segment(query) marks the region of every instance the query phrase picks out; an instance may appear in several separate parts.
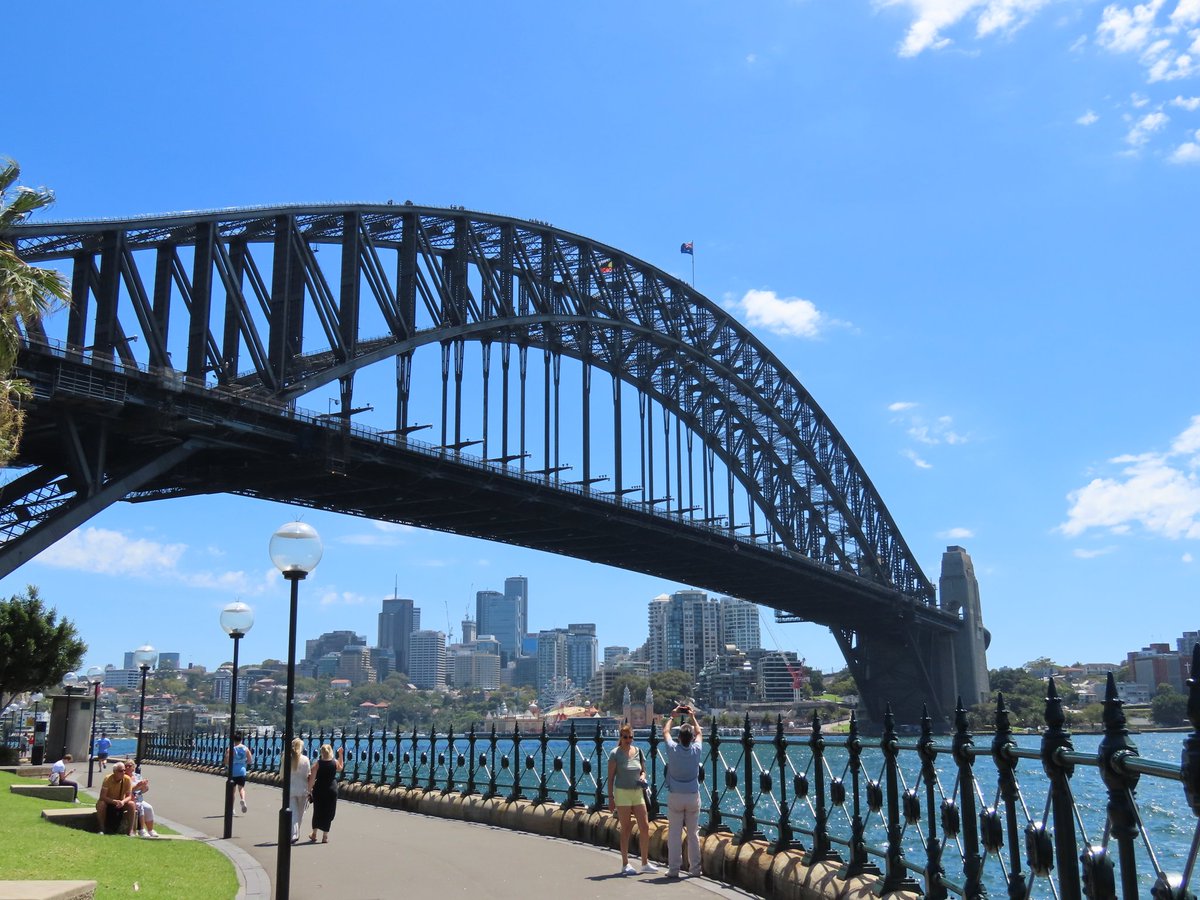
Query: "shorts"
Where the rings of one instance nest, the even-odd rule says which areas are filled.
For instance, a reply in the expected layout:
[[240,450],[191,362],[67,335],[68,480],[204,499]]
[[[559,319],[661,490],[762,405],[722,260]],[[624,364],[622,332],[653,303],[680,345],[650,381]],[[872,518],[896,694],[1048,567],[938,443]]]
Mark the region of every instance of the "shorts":
[[617,807],[638,806],[644,806],[645,804],[643,789],[640,787],[630,789],[617,787],[614,790],[615,803]]
[[240,787],[244,787],[246,783],[246,775],[235,775],[231,777],[231,781],[236,785]]
[[109,755],[107,752],[98,752],[96,756],[99,761],[103,762],[107,760]]

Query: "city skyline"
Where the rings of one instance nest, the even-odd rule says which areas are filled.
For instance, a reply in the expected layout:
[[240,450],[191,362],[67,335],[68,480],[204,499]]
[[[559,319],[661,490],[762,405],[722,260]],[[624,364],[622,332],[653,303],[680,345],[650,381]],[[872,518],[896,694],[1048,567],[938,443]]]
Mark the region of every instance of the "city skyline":
[[[239,30],[189,8],[111,16],[90,7],[54,24],[55,45],[16,78],[47,116],[71,108],[77,140],[37,126],[14,129],[0,150],[23,165],[23,183],[53,187],[58,205],[35,221],[129,216],[181,210],[341,200],[452,205],[538,219],[615,247],[690,282],[733,314],[796,375],[845,438],[931,581],[947,545],[963,545],[975,561],[992,669],[1051,655],[1063,662],[1117,661],[1129,650],[1194,630],[1200,532],[1200,403],[1196,399],[1195,206],[1200,185],[1200,88],[1188,46],[1200,21],[1195,3],[1082,2],[776,2],[743,9],[706,1],[680,9],[617,2],[608,15],[536,0],[512,10],[476,4],[462,17],[436,7],[332,11],[318,4],[263,4],[239,12]],[[602,645],[640,645],[649,599],[694,587],[498,544],[220,495],[113,506],[0,582],[6,596],[32,582],[92,647],[83,666],[111,662],[144,641],[209,665],[231,654],[216,617],[237,597],[254,606],[257,622],[242,647],[248,657],[285,657],[287,589],[265,552],[273,530],[300,515],[323,535],[326,557],[300,588],[300,634],[350,627],[369,636],[380,601],[394,590],[420,602],[424,627],[442,629],[509,573],[525,573],[536,586],[528,630],[594,620]],[[356,71],[333,67],[306,92],[212,63],[213,45],[235,58],[325,61],[335,46],[360,47]],[[827,628],[772,623],[763,646],[794,650],[823,671],[843,664]],[[395,33],[410,34],[412,70],[441,73],[418,91],[392,91]],[[120,120],[108,105],[79,100],[82,83],[140,84],[143,91]],[[13,33],[41,33],[48,14],[28,4],[12,12]],[[468,66],[445,68],[441,36],[449,30]],[[204,79],[146,79],[153,67],[204,71]],[[1137,608],[1136,637],[1106,611]],[[140,51],[94,56],[99,44]]]

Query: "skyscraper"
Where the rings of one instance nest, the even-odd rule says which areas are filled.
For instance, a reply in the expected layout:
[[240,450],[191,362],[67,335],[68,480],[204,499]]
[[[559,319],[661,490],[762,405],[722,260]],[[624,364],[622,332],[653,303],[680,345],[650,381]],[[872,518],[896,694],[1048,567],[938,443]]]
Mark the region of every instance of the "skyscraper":
[[433,630],[420,630],[410,635],[410,663],[411,671],[407,673],[415,686],[422,689],[440,689],[446,686],[446,656],[445,633]]
[[[477,634],[491,634],[500,642],[503,664],[521,654],[521,644],[525,631],[525,620],[524,616],[525,602],[523,595],[515,589],[510,595],[491,590],[477,591],[476,600],[477,607],[476,612]],[[515,579],[509,579],[506,582],[506,587]]]
[[409,640],[412,633],[420,629],[420,609],[416,608],[413,599],[395,597],[382,600],[382,610],[378,616],[378,647],[393,651],[395,670],[410,675],[409,666]]
[[597,668],[598,650],[595,623],[576,623],[568,625],[566,641],[567,660],[566,665],[566,674],[579,689],[586,690]]
[[564,628],[540,631],[537,636],[537,689],[540,695],[554,684],[556,678],[560,680],[567,676],[567,633]]
[[703,591],[685,590],[669,595],[661,595],[650,602],[648,615],[649,633],[647,644],[651,671],[657,672],[675,669],[683,670],[695,677],[706,662],[718,654],[718,604]]
[[730,597],[723,597],[718,601],[720,627],[719,646],[732,644],[744,651],[760,649],[761,644],[758,606],[752,602]]
[[529,624],[528,601],[528,578],[524,576],[512,576],[505,579],[504,591],[506,599],[517,605],[519,612],[519,641],[528,633]]

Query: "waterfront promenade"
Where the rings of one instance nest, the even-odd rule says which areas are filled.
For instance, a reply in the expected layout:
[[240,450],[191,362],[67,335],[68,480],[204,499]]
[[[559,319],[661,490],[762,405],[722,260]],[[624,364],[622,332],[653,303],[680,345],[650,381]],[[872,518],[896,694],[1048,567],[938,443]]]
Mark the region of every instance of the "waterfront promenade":
[[[675,900],[712,900],[753,896],[705,878],[671,880],[664,875],[618,876],[620,857],[615,851],[513,831],[342,801],[339,805],[329,845],[307,843],[310,817],[306,815],[305,830],[292,852],[291,897],[295,900],[370,900],[401,895],[417,899],[468,896],[499,900],[564,897],[574,900],[668,896]],[[213,837],[214,846],[223,846],[241,870],[246,884],[245,900],[269,900],[276,863],[276,842],[280,795],[277,789],[251,782],[247,784],[248,814],[235,814],[232,840],[226,842],[214,839],[222,833],[224,795],[221,777],[146,762],[142,769],[152,783],[155,811],[162,819]]]

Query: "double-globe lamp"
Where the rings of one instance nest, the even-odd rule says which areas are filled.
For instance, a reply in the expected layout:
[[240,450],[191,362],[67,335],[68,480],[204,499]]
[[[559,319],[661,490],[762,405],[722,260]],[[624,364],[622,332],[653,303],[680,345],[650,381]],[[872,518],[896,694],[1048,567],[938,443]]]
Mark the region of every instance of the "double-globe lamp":
[[104,670],[98,666],[92,666],[87,670],[86,677],[93,689],[92,719],[89,752],[88,778],[87,783],[89,789],[93,786],[93,773],[95,758],[96,734],[99,689],[104,679]]
[[157,658],[157,651],[150,644],[145,644],[133,652],[133,659],[135,664],[141,672],[140,701],[139,722],[134,771],[140,773],[143,750],[142,746],[145,706],[146,682],[149,670]]
[[253,627],[254,621],[253,610],[247,605],[239,600],[226,606],[220,614],[220,626],[233,640],[233,667],[230,694],[230,715],[229,722],[227,779],[225,801],[223,839],[232,838],[232,824],[234,799],[233,764],[233,753],[239,679],[239,641]]
[[294,735],[294,694],[296,627],[298,599],[298,585],[321,561],[323,550],[319,535],[312,526],[302,522],[290,522],[279,528],[270,539],[269,552],[273,563],[290,583],[290,606],[284,743],[282,749],[283,761],[281,786],[282,804],[279,815],[277,866],[275,890],[275,900],[288,900],[290,893],[291,818],[290,801],[291,745]]

